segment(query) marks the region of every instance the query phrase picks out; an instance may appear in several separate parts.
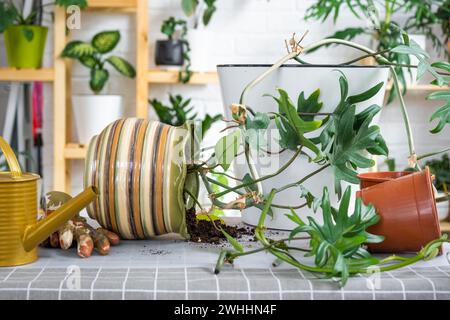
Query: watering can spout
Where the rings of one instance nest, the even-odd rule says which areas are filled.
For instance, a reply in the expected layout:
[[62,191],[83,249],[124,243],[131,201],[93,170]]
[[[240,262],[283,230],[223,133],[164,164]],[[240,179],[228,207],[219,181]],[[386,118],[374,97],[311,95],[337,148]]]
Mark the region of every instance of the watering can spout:
[[98,194],[97,187],[89,187],[78,195],[70,200],[61,207],[45,218],[33,224],[26,227],[23,237],[23,246],[26,252],[30,251],[37,246],[65,223],[73,217],[93,200]]

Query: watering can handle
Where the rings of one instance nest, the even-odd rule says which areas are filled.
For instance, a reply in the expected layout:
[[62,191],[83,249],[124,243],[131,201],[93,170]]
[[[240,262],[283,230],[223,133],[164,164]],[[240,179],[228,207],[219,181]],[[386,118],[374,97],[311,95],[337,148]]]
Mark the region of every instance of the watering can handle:
[[19,177],[23,174],[22,173],[19,163],[11,147],[10,146],[3,137],[0,136],[0,148],[4,155],[9,167],[12,177],[15,178]]

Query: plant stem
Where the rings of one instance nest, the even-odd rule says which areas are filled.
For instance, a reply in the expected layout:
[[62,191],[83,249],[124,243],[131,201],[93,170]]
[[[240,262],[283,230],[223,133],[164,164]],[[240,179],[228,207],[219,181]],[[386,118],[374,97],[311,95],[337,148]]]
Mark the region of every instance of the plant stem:
[[[272,207],[284,209],[299,209],[304,207],[307,206],[307,203],[302,203],[304,204],[294,205],[288,205],[272,204]],[[231,187],[213,179],[209,177],[207,177],[207,180],[212,183],[231,191],[231,190],[230,189]],[[242,192],[237,190],[233,190],[232,192],[234,192],[242,196],[244,193]]]
[[233,191],[246,187],[254,185],[255,183],[263,181],[271,178],[279,174],[285,170],[297,157],[301,152],[302,148],[301,147],[296,150],[296,151],[289,161],[288,161],[274,173],[267,175],[257,179],[250,182],[244,183],[234,187],[226,191],[220,192],[220,193],[214,195],[218,198],[232,191]]
[[188,189],[184,189],[184,193],[185,191],[194,201],[200,208],[202,211],[203,209],[203,208],[199,201],[198,200]]
[[[276,70],[286,62],[300,54],[300,51],[292,51],[283,57],[274,64],[259,76],[247,85],[244,89],[240,97],[239,104],[245,105],[246,96],[251,89],[274,71]],[[249,146],[247,140],[246,142],[244,137],[244,147],[246,160],[249,170],[251,176],[253,180],[257,180],[259,178],[257,170],[252,158],[251,150]],[[259,182],[256,184],[259,194],[262,194],[263,192],[262,184]]]
[[330,164],[327,164],[320,167],[320,168],[310,173],[301,179],[296,182],[288,184],[278,189],[277,188],[277,193],[278,193],[286,189],[297,186],[301,184],[316,174],[320,173],[322,171],[330,166]]
[[240,182],[243,180],[236,177],[230,175],[224,172],[219,172],[211,170],[210,171],[212,174],[221,175],[225,176],[233,180],[240,181]]
[[417,159],[418,161],[423,159],[429,157],[443,153],[448,152],[450,151],[450,148],[446,148],[446,149],[440,151],[428,153],[418,156]]
[[406,131],[408,140],[408,144],[410,156],[411,158],[415,156],[416,154],[414,144],[414,140],[412,131],[410,123],[409,117],[404,99],[400,89],[398,77],[393,66],[390,67],[393,77],[393,83],[397,93],[401,107],[402,114]]

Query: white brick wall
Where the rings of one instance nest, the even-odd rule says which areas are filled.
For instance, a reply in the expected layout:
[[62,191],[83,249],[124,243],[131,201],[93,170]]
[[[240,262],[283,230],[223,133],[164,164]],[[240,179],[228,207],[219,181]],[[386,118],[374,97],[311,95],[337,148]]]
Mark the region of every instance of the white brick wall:
[[[320,39],[343,27],[360,25],[363,21],[356,20],[349,12],[343,12],[335,27],[331,21],[321,24],[316,22],[307,24],[303,21],[304,11],[312,1],[305,0],[218,0],[218,9],[208,29],[213,33],[212,41],[206,44],[211,58],[211,65],[222,63],[266,63],[273,62],[285,52],[284,39],[289,37],[292,32],[302,33],[307,29],[311,30],[304,43]],[[88,40],[97,32],[108,29],[120,29],[122,36],[117,52],[134,63],[135,47],[135,22],[133,14],[102,13],[96,12],[82,12],[82,29],[73,33],[73,38]],[[424,100],[425,93],[408,94],[407,100],[411,114],[418,151],[424,153],[450,145],[450,132],[448,128],[438,136],[431,136],[427,130],[432,127],[426,122],[432,111],[438,104]],[[166,100],[168,92],[179,93],[192,98],[200,114],[207,112],[213,113],[222,112],[219,87],[215,85],[206,86],[152,85],[150,89],[150,96]],[[399,106],[395,103],[385,108],[381,120],[382,129],[391,149],[391,154],[399,159],[398,163],[402,166],[406,163],[407,147]],[[159,31],[162,20],[172,15],[182,17],[179,0],[149,0],[150,61],[153,66],[153,49],[155,40],[164,37]],[[50,190],[52,179],[52,98],[51,85],[46,85],[45,108],[45,153],[44,162],[46,187]],[[127,107],[127,115],[132,115],[134,106],[134,82],[119,76],[112,71],[112,78],[104,92],[124,94]],[[332,52],[325,50],[308,59],[313,62],[339,62],[355,56],[355,52],[349,49],[341,48]],[[73,93],[88,93],[88,71],[75,63],[73,74]],[[74,161],[73,192],[81,190],[83,161]],[[51,65],[52,36],[50,32],[45,65]]]

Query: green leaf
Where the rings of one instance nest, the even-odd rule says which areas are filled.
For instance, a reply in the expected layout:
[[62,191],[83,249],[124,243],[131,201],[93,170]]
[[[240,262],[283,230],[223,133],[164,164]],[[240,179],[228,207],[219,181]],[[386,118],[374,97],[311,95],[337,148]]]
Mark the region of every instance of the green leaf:
[[219,140],[215,146],[215,157],[218,164],[220,164],[225,171],[229,168],[232,162],[236,156],[241,142],[241,130],[237,129],[228,135],[223,137]]
[[214,123],[222,119],[222,115],[220,114],[218,114],[214,116],[207,114],[203,120],[201,125],[202,127],[202,137],[204,137],[206,133],[211,127]]
[[90,79],[90,89],[96,93],[99,93],[103,88],[107,81],[109,77],[109,74],[107,70],[103,69],[93,69],[91,70]]
[[[297,108],[293,104],[286,91],[282,89],[277,89],[280,95],[279,98],[272,97],[277,101],[279,107],[279,111],[283,117],[282,116],[281,122],[283,122],[283,128],[281,130],[280,135],[283,140],[283,135],[291,137],[293,131],[297,137],[295,141],[289,142],[290,146],[296,145],[290,150],[295,150],[298,146],[302,145],[311,150],[316,156],[315,162],[316,161],[320,160],[321,156],[320,151],[313,142],[305,137],[304,134],[319,129],[323,121],[305,121],[298,115]],[[279,131],[281,127],[277,124]],[[284,140],[283,144],[287,142]]]
[[181,0],[181,4],[183,12],[188,16],[192,16],[194,13],[198,5],[198,0]]
[[269,125],[270,121],[269,117],[266,113],[256,112],[254,117],[252,118],[247,118],[246,123],[246,129],[267,129]]
[[204,12],[203,17],[203,23],[206,27],[208,25],[211,20],[211,19],[213,15],[217,9],[215,6],[210,6],[212,7],[207,7]]
[[243,178],[242,181],[243,184],[252,183],[252,184],[244,188],[249,192],[258,191],[256,184],[250,175],[251,174],[246,173]]
[[118,72],[125,76],[130,78],[134,78],[136,74],[136,72],[133,66],[128,62],[122,58],[114,55],[107,58],[106,61],[112,65]]
[[348,103],[353,104],[363,102],[368,100],[377,94],[384,84],[384,82],[383,82],[378,83],[378,84],[366,91],[357,95],[347,97],[347,101]]
[[27,41],[29,42],[33,40],[34,34],[33,30],[32,30],[28,28],[24,28],[23,30],[22,28],[22,32]]
[[67,44],[62,53],[62,57],[77,59],[84,56],[91,56],[98,51],[92,46],[88,43],[87,43],[80,41],[72,41]]
[[242,253],[244,250],[243,246],[234,238],[230,235],[222,228],[220,228],[221,231],[227,239],[230,244],[232,245],[235,250]]
[[98,62],[93,56],[89,55],[86,55],[79,58],[78,59],[80,63],[89,68],[92,69],[98,64]]
[[[323,106],[323,102],[319,102],[320,93],[320,89],[318,89],[311,93],[310,96],[306,99],[305,100],[304,93],[305,92],[301,92],[298,98],[297,105],[297,112],[300,113],[316,113],[320,111]],[[300,117],[305,121],[313,121],[314,119],[314,115],[301,115]]]
[[333,267],[333,272],[334,270],[335,274],[340,276],[342,285],[343,287],[346,283],[348,279],[349,275],[348,267],[344,257],[341,253],[339,253],[337,258]]
[[439,62],[432,63],[431,66],[435,68],[443,70],[450,73],[450,64],[449,62],[441,61],[437,61]]
[[92,45],[98,52],[103,53],[107,53],[113,50],[116,46],[120,39],[120,32],[118,31],[106,31],[96,34],[92,40]]
[[450,124],[450,90],[445,90],[447,91],[434,92],[427,96],[426,100],[442,100],[446,103],[434,112],[433,113],[430,118],[430,122],[436,119],[440,119],[438,123],[434,129],[430,130],[431,133],[438,133],[442,131],[446,124]]
[[19,13],[17,11],[13,4],[9,3],[5,1],[1,1],[3,2],[0,2],[0,33],[3,33],[9,26],[13,25]]

